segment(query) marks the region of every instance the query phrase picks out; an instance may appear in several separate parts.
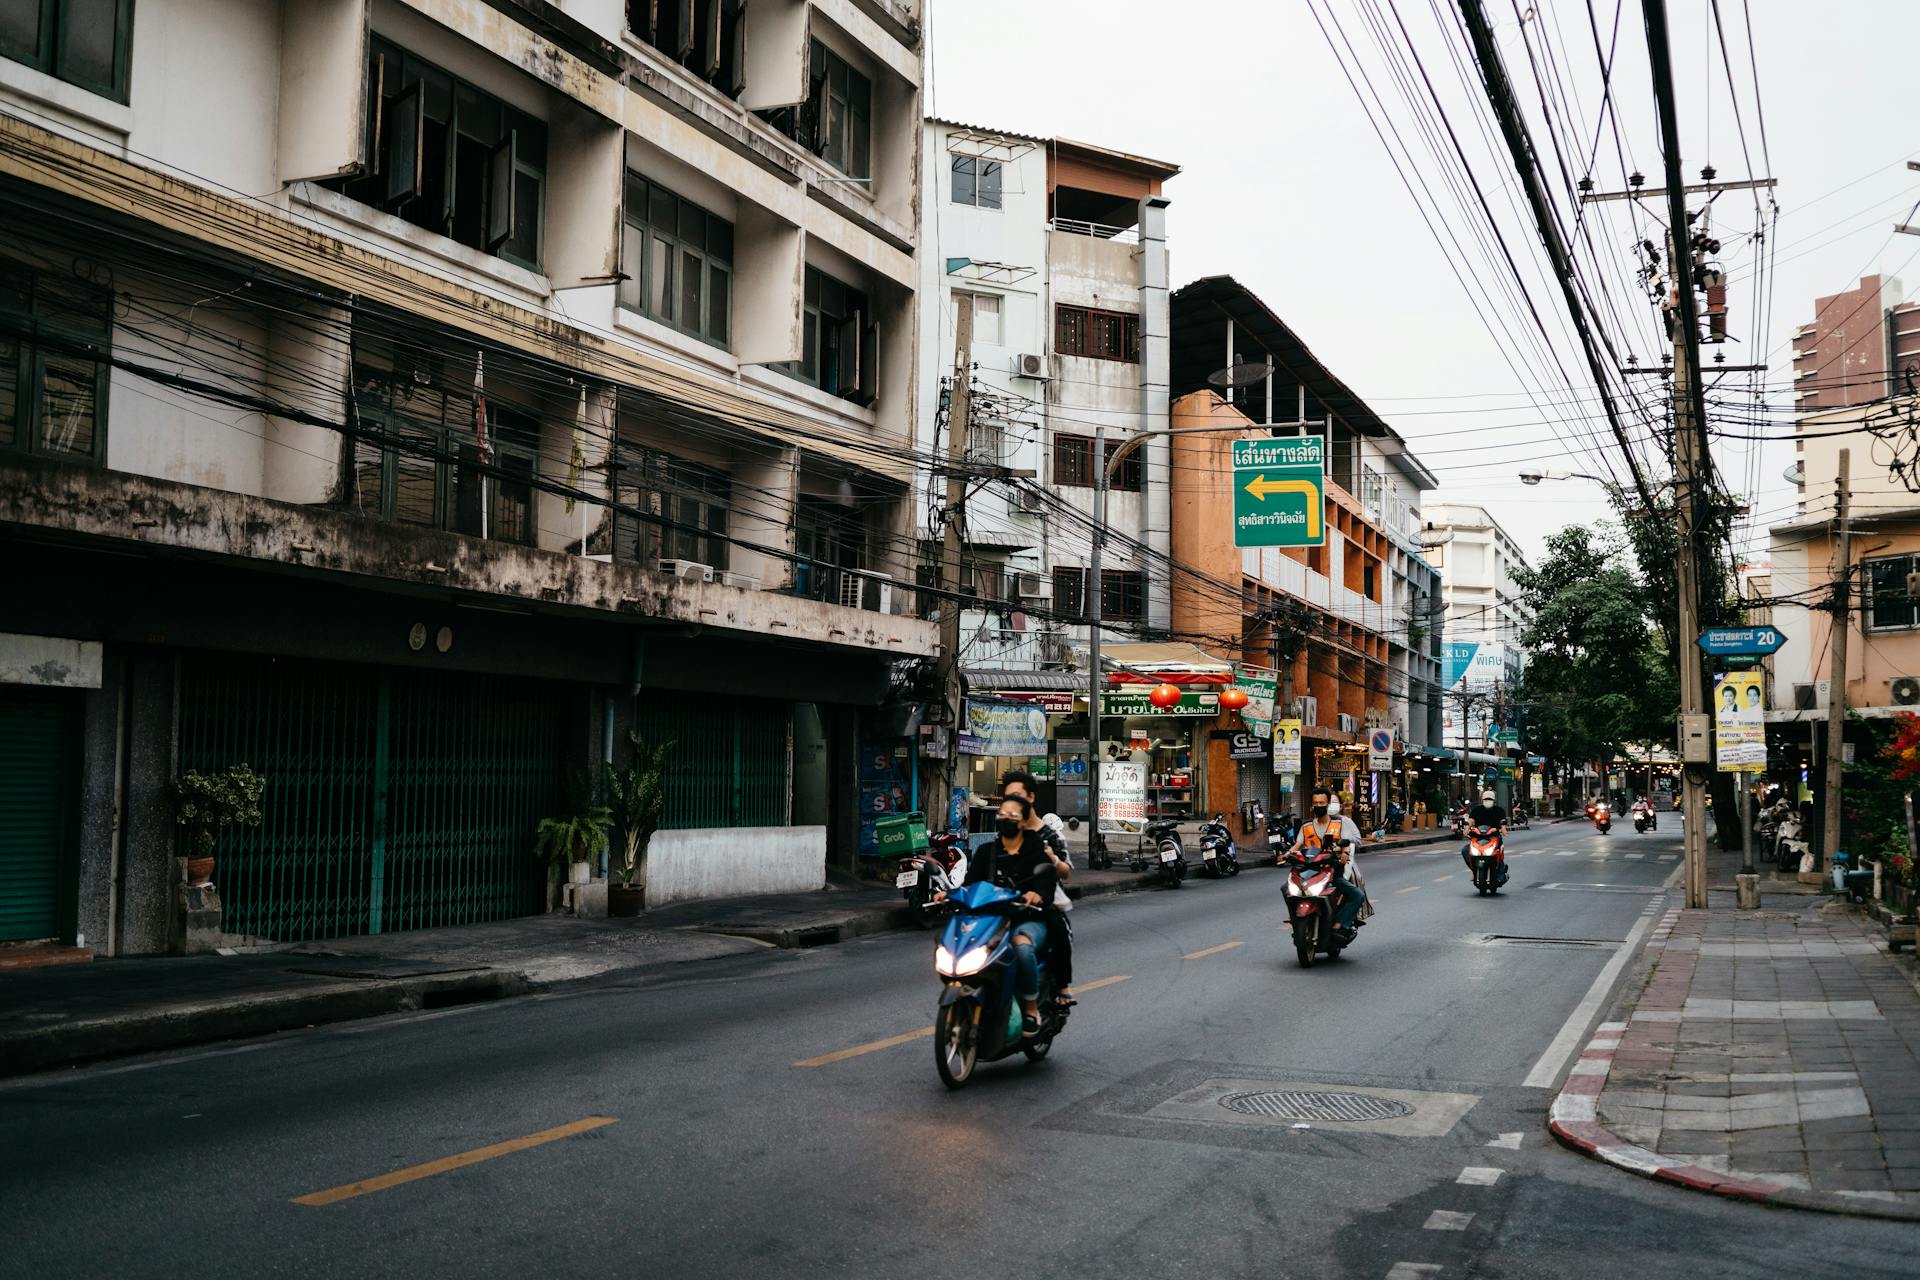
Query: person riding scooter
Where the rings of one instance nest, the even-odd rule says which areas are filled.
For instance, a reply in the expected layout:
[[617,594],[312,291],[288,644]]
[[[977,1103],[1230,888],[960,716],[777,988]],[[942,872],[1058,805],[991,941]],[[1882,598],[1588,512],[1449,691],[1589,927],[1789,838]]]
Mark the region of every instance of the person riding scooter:
[[[1301,828],[1290,854],[1309,848],[1318,849],[1328,840],[1346,840],[1352,852],[1359,850],[1362,833],[1352,819],[1341,815],[1339,802],[1326,786],[1316,786],[1311,793],[1312,816]],[[1343,856],[1339,887],[1341,899],[1335,913],[1335,928],[1351,937],[1368,898],[1352,867],[1350,853]]]
[[[1071,992],[1073,965],[1073,936],[1067,913],[1073,909],[1062,884],[1057,884],[1049,905],[1043,909],[1049,945],[1048,961],[1054,973],[1057,1002],[1068,1007],[1077,1003]],[[1044,848],[1053,861],[1058,881],[1064,882],[1072,877],[1071,856],[1058,827],[1045,821],[1037,808],[1037,781],[1029,771],[1012,770],[1003,775],[1001,782],[1003,796],[1022,797],[1035,806],[1023,824],[1023,831],[1031,832],[1041,840]]]
[[[1505,809],[1497,804],[1495,793],[1489,789],[1481,794],[1480,801],[1469,810],[1467,817],[1467,828],[1492,827],[1499,831],[1503,850],[1504,838],[1508,830],[1508,818]],[[1461,851],[1463,862],[1471,874],[1473,866],[1470,854],[1470,844],[1463,844]],[[1500,866],[1500,884],[1504,884],[1510,874],[1503,856]]]

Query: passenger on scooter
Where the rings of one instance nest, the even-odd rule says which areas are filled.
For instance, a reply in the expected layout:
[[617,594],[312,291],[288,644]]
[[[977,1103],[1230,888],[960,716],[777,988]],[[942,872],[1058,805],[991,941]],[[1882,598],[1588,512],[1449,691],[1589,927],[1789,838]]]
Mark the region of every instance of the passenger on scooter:
[[[1070,1006],[1076,1003],[1070,990],[1073,970],[1073,937],[1067,913],[1071,905],[1062,888],[1057,888],[1044,914],[1050,944],[1048,961],[1054,972],[1057,1003]],[[1023,826],[1023,831],[1036,833],[1043,842],[1045,850],[1053,860],[1059,881],[1070,880],[1072,870],[1069,851],[1059,831],[1043,820],[1036,806]],[[1036,781],[1030,771],[1012,770],[1001,777],[1002,796],[1023,797],[1037,806]]]
[[[1497,804],[1495,792],[1488,790],[1483,792],[1478,803],[1468,811],[1468,828],[1493,827],[1498,829],[1503,847],[1508,828],[1508,819],[1505,809]],[[1473,869],[1470,854],[1470,842],[1462,845],[1461,856],[1470,873]],[[1500,864],[1500,884],[1505,884],[1509,873],[1504,856]]]
[[1335,926],[1343,933],[1351,935],[1366,901],[1365,891],[1348,875],[1351,865],[1351,854],[1360,848],[1361,832],[1352,819],[1341,816],[1339,802],[1326,786],[1315,786],[1311,793],[1312,816],[1301,828],[1290,853],[1297,853],[1305,849],[1319,849],[1327,839],[1350,841],[1350,852],[1341,856],[1342,867],[1339,879],[1340,900],[1335,913]]
[[[1003,798],[996,819],[997,840],[982,846],[970,859],[965,883],[999,883],[1019,894],[1023,904],[1038,909],[1049,903],[1058,884],[1058,872],[1041,836],[1024,828],[1035,811],[1031,801],[1020,794]],[[1015,926],[1012,935],[1014,993],[1022,1011],[1022,1036],[1037,1036],[1041,1025],[1038,1013],[1039,965],[1036,949],[1045,946],[1048,930],[1043,920],[1027,920]],[[933,901],[943,901],[945,894],[936,894]]]

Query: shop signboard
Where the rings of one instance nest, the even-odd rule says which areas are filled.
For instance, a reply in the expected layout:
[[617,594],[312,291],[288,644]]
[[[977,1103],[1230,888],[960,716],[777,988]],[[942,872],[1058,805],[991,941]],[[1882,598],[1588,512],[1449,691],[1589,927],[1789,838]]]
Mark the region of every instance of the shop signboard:
[[969,751],[963,746],[964,754],[1002,756],[1026,756],[1046,754],[1049,750],[1046,712],[1030,704],[976,701],[969,699],[966,704],[966,727],[962,742],[969,736],[977,741],[976,749]]
[[1076,694],[1066,691],[1038,691],[1034,692],[1002,691],[993,695],[999,699],[1019,702],[1038,707],[1049,715],[1065,715],[1074,713]]
[[1230,758],[1237,761],[1246,760],[1263,760],[1267,754],[1267,743],[1263,738],[1250,732],[1234,732],[1229,738]]
[[1138,834],[1144,830],[1146,819],[1146,767],[1130,761],[1103,761],[1100,765],[1099,808],[1097,826],[1099,832],[1113,834]]
[[1270,736],[1278,679],[1276,672],[1241,666],[1236,668],[1236,685],[1248,695],[1248,704],[1241,710],[1241,717],[1250,732],[1263,739]]
[[1369,769],[1373,771],[1391,770],[1392,766],[1392,758],[1394,750],[1394,732],[1391,728],[1376,727],[1368,731]]
[[1281,719],[1275,724],[1274,755],[1274,773],[1282,775],[1293,775],[1299,773],[1301,766],[1301,739],[1302,721],[1298,719]]
[[1125,718],[1165,716],[1214,718],[1219,714],[1219,693],[1214,688],[1203,691],[1183,690],[1179,704],[1169,708],[1155,707],[1149,699],[1149,690],[1143,686],[1138,693],[1128,690],[1102,693],[1101,712],[1103,717]]
[[1545,780],[1541,772],[1535,771],[1529,777],[1529,788],[1531,800],[1539,801],[1545,798]]
[[1085,784],[1088,779],[1088,771],[1087,760],[1083,754],[1062,755],[1057,759],[1057,782],[1071,784]]
[[1324,436],[1233,441],[1234,547],[1318,546],[1325,544],[1324,515]]
[[1049,781],[1054,779],[1054,762],[1052,757],[1047,755],[1035,755],[1028,758],[1027,767],[1028,771],[1032,773],[1037,781]]
[[1716,760],[1719,771],[1762,771],[1766,768],[1765,717],[1763,677],[1759,670],[1717,674],[1714,700]]

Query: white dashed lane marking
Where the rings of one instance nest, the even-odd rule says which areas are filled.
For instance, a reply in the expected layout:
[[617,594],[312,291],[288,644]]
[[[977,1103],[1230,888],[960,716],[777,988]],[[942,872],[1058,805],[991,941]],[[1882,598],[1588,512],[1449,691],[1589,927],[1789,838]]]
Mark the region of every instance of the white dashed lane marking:
[[1488,1147],[1511,1150],[1516,1150],[1520,1148],[1523,1136],[1523,1132],[1502,1133],[1486,1144]]
[[1463,1169],[1456,1181],[1458,1185],[1477,1186],[1493,1186],[1499,1179],[1503,1171],[1497,1168],[1469,1166]]
[[1426,1277],[1438,1275],[1443,1269],[1439,1264],[1407,1262],[1403,1261],[1395,1263],[1386,1276],[1386,1280],[1422,1280]]
[[1465,1213],[1443,1210],[1434,1210],[1423,1225],[1425,1230],[1454,1231],[1465,1231],[1475,1215],[1470,1213]]

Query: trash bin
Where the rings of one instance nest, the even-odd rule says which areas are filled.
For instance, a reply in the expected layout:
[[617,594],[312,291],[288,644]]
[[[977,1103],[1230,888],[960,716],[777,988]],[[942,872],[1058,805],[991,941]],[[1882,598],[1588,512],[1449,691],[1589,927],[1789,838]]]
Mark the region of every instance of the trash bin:
[[877,820],[875,824],[876,849],[880,856],[905,856],[927,850],[930,844],[924,815],[918,811]]

